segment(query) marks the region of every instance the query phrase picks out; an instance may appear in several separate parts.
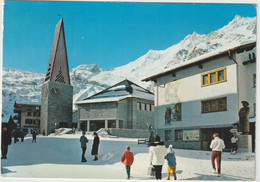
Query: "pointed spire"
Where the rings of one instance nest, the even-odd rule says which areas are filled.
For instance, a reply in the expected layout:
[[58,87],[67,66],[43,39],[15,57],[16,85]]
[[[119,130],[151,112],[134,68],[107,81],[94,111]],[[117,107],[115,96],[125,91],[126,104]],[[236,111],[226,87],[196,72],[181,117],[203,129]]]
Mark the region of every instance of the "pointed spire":
[[63,20],[62,18],[58,23],[55,28],[54,36],[49,60],[49,63],[45,79],[45,82],[49,81],[61,83],[70,85],[70,80],[68,62],[67,58],[67,54],[64,29]]

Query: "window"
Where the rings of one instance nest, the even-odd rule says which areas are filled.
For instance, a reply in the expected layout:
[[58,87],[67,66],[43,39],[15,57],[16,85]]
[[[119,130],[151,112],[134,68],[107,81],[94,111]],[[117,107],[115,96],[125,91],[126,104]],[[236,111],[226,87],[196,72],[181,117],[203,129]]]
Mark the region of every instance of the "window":
[[201,75],[201,86],[206,86],[219,83],[227,81],[226,80],[226,68],[222,68],[220,69],[206,73]]
[[143,109],[141,107],[141,103],[139,101],[137,104],[137,109],[139,110]]
[[144,110],[147,110],[147,104],[144,104]]
[[178,140],[182,140],[182,130],[175,130],[175,140],[177,141]]
[[29,112],[28,110],[27,115],[27,116],[31,116],[32,115],[30,110]]
[[253,86],[255,89],[256,85],[256,74],[253,74]]
[[165,130],[165,141],[167,141],[171,140],[171,130]]
[[25,122],[25,124],[29,124],[28,125],[32,124],[32,120],[30,119],[26,119]]
[[181,103],[177,103],[176,105],[175,103],[175,111],[173,120],[180,121],[181,121]]
[[227,104],[226,97],[223,98],[215,99],[203,101],[201,103],[202,113],[216,112],[221,111],[226,111],[227,109]]

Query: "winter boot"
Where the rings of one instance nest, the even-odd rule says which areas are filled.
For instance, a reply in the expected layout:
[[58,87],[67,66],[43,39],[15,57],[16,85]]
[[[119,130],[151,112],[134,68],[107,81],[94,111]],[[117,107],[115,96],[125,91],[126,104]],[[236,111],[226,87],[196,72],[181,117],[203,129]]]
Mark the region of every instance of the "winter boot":
[[93,161],[97,161],[98,159],[96,156],[93,160]]

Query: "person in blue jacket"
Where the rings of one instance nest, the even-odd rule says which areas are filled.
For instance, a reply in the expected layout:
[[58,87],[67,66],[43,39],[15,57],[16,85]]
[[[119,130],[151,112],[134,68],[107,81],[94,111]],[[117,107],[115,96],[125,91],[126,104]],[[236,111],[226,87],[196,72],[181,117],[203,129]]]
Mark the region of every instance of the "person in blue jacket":
[[87,147],[88,140],[85,136],[86,132],[84,130],[82,133],[82,137],[81,135],[80,140],[82,151],[82,158],[81,162],[87,162],[86,157],[85,159],[85,154]]
[[170,176],[171,170],[174,177],[174,180],[177,180],[176,173],[176,164],[175,151],[174,153],[172,145],[169,145],[168,152],[168,153],[165,157],[168,163],[168,167],[167,180],[170,180]]

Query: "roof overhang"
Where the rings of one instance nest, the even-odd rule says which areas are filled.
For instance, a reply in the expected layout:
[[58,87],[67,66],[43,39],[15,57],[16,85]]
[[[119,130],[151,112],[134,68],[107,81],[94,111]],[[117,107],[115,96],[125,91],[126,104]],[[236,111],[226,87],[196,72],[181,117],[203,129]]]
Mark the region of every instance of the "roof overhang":
[[173,69],[168,70],[164,72],[159,73],[143,79],[140,81],[155,81],[156,83],[156,79],[163,76],[171,74],[173,75],[174,74],[178,71],[188,68],[193,66],[202,64],[203,63],[219,57],[227,56],[231,53],[229,52],[233,52],[237,50],[242,50],[246,48],[247,47],[254,46],[256,45],[256,41],[253,41],[238,45],[237,45],[231,48],[220,48],[220,49],[213,52],[208,53],[190,60],[184,62],[176,65]]

